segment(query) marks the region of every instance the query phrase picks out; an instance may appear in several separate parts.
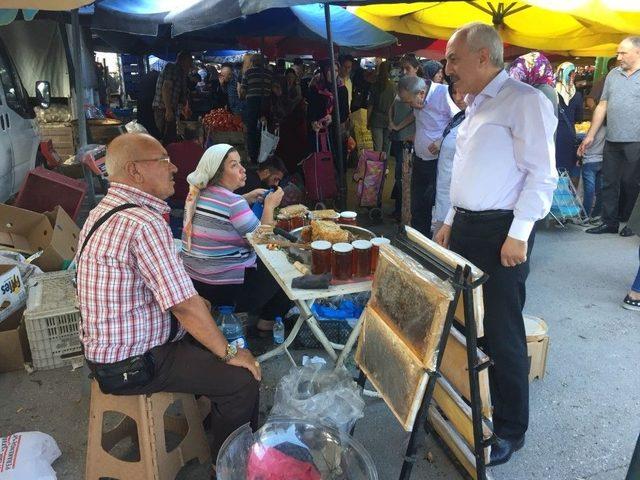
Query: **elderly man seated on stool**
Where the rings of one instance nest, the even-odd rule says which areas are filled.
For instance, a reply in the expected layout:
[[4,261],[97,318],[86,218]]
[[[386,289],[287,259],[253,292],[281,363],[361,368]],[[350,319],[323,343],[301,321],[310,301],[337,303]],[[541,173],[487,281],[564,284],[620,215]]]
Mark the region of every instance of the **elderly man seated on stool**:
[[169,227],[162,216],[170,211],[164,200],[173,194],[176,166],[171,163],[166,150],[157,140],[147,134],[124,134],[113,140],[107,149],[106,165],[111,185],[106,196],[90,213],[79,238],[80,252],[76,258],[79,307],[82,315],[81,336],[87,362],[103,392],[119,395],[149,394],[164,391],[205,395],[212,401],[211,422],[215,439],[212,452],[214,460],[219,448],[230,433],[248,421],[255,430],[258,418],[260,366],[248,350],[231,347],[216,325],[203,299],[199,297],[175,250]]

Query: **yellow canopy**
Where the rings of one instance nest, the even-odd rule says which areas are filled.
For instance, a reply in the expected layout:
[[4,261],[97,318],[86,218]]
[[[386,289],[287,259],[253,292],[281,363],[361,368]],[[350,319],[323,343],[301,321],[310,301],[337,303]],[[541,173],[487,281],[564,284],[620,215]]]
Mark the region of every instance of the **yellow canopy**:
[[615,54],[616,46],[627,34],[640,34],[640,2],[636,0],[532,0],[520,1],[471,0],[465,1],[422,2],[407,4],[388,4],[359,7],[355,10],[356,15],[385,30],[447,40],[456,28],[473,21],[496,25],[504,42],[531,49],[576,56],[609,56]]

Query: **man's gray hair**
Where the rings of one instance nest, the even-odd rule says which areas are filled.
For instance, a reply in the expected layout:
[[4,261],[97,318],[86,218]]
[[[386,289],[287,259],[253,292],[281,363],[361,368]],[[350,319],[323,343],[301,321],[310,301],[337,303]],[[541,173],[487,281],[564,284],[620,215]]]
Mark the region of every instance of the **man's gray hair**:
[[404,91],[410,93],[414,95],[422,91],[426,91],[426,83],[424,79],[420,77],[405,76],[400,79],[398,86],[398,92]]
[[624,41],[630,42],[633,46],[635,48],[640,48],[640,36],[629,36],[624,39]]
[[456,30],[454,34],[464,35],[465,41],[468,48],[473,51],[478,51],[482,48],[487,48],[490,60],[493,65],[500,68],[504,68],[504,61],[503,57],[504,49],[502,40],[494,27],[480,22],[474,22],[465,25]]

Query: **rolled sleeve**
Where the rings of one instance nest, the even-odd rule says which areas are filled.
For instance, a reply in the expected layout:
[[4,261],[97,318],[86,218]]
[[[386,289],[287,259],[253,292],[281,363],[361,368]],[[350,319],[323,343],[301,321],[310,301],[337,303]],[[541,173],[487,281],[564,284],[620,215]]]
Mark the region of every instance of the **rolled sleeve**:
[[160,307],[165,311],[197,294],[192,282],[185,270],[182,261],[175,252],[170,231],[164,220],[160,219],[158,221],[147,223],[140,228],[132,246],[132,252],[136,259],[137,265],[147,287],[153,294]]
[[448,211],[448,212],[443,223],[449,226],[451,226],[453,223],[455,215],[455,210],[452,206]]
[[514,218],[508,235],[518,240],[527,241],[536,221],[545,217],[548,213],[552,203],[553,193],[556,188],[558,177],[555,164],[555,146],[554,135],[557,125],[557,120],[554,114],[552,106],[540,92],[536,91],[521,97],[520,105],[514,106],[514,116],[512,126],[512,131],[514,142],[514,151],[517,168],[525,174],[523,185],[514,209]]

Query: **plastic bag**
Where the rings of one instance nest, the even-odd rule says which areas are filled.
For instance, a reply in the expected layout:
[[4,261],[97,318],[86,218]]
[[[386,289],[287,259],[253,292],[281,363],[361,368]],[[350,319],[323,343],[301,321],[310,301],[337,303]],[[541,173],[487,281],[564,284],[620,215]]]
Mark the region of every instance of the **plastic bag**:
[[270,418],[304,418],[334,428],[345,433],[350,431],[356,420],[362,417],[365,405],[359,388],[346,370],[334,371],[318,364],[313,364],[302,367],[294,367],[279,383],[276,390],[273,409],[270,414]]
[[23,281],[26,285],[27,282],[32,276],[43,273],[41,269],[38,266],[27,263],[25,257],[19,253],[6,250],[0,250],[0,264],[17,266]]
[[261,139],[259,155],[257,161],[258,164],[263,162],[267,160],[269,156],[273,154],[276,149],[279,142],[279,129],[276,128],[275,132],[273,134],[268,131],[266,124],[263,123],[261,133]]
[[148,134],[148,132],[146,128],[135,120],[133,120],[125,124],[125,130],[129,133],[143,133]]
[[307,420],[280,419],[267,421],[264,426],[254,433],[248,424],[239,428],[226,439],[219,452],[216,463],[216,472],[218,480],[289,480],[294,478],[298,480],[377,480],[378,476],[372,458],[360,443],[348,435]]
[[21,432],[0,439],[0,480],[56,480],[56,473],[50,465],[62,454],[54,439],[49,435],[41,432]]

